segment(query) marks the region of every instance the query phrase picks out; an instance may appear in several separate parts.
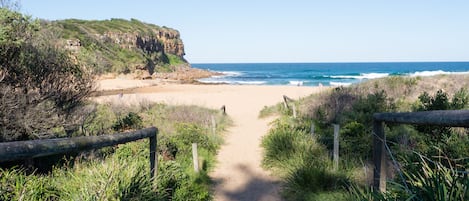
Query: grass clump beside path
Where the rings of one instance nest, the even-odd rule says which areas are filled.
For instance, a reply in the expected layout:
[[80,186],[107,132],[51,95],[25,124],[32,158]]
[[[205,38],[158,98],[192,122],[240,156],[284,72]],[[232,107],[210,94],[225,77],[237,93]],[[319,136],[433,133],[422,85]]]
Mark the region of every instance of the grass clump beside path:
[[[325,93],[314,95],[294,102],[299,109],[298,118],[294,119],[289,111],[280,104],[262,110],[261,116],[276,114],[280,116],[274,123],[269,135],[263,138],[264,155],[263,166],[272,170],[282,177],[284,182],[283,195],[287,200],[455,200],[469,200],[469,178],[467,172],[469,168],[468,129],[430,126],[419,126],[394,124],[386,125],[385,130],[388,149],[388,174],[387,191],[382,193],[371,188],[372,176],[372,114],[379,112],[404,112],[438,110],[469,109],[469,83],[466,75],[449,75],[432,77],[390,77],[382,79],[372,80],[348,87],[335,88]],[[340,124],[339,151],[340,158],[338,167],[335,171],[332,162],[333,136],[332,124]],[[314,125],[314,137],[309,133]]]
[[342,190],[349,181],[346,173],[333,170],[332,164],[325,146],[319,143],[316,138],[312,137],[307,130],[302,126],[300,121],[286,117],[282,117],[274,122],[274,126],[268,135],[263,138],[262,143],[264,150],[263,166],[272,170],[277,174],[281,175],[285,183],[282,192],[283,196],[289,200],[347,200],[347,194]]
[[[158,142],[158,173],[156,186],[150,178],[148,139],[93,151],[71,158],[64,164],[57,163],[49,172],[39,173],[23,168],[16,167],[10,168],[0,168],[0,200],[212,200],[209,187],[211,181],[207,175],[213,166],[216,152],[222,142],[222,133],[230,123],[230,119],[217,111],[194,106],[171,106],[160,104],[142,103],[136,106],[128,107],[111,104],[105,104],[93,105],[94,111],[90,118],[85,120],[81,131],[75,135],[98,135],[137,129],[152,126],[159,127]],[[199,159],[202,165],[199,173],[195,173],[192,166],[191,145],[194,141],[199,144]],[[212,116],[217,120],[216,134],[212,132],[211,123]]]

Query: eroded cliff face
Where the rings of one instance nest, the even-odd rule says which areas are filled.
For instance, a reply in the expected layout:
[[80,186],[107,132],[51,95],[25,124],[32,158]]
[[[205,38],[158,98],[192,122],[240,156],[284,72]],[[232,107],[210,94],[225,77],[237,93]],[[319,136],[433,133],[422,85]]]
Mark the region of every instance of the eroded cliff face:
[[147,77],[152,75],[156,72],[170,72],[176,70],[175,65],[189,65],[184,58],[184,45],[177,30],[165,27],[160,27],[156,25],[144,23],[134,19],[131,20],[115,19],[100,21],[90,21],[70,19],[70,20],[57,21],[53,22],[48,27],[61,35],[62,39],[61,45],[72,52],[77,61],[81,62],[90,68],[96,75],[109,74],[130,74],[134,73]]
[[122,48],[132,49],[133,48],[139,48],[147,53],[151,53],[162,52],[166,54],[170,54],[178,56],[182,59],[185,54],[184,50],[184,46],[180,36],[179,32],[175,30],[166,28],[162,28],[159,30],[152,30],[152,33],[148,34],[149,33],[144,34],[136,32],[131,33],[125,32],[107,32],[103,34],[96,34],[97,38],[104,42],[112,42],[119,45]]

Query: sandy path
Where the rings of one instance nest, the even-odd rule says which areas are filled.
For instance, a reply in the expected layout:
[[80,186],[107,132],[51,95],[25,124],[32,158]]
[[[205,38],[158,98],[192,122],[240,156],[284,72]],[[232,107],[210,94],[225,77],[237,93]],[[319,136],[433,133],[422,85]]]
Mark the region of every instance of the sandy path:
[[[218,163],[215,169],[210,175],[214,181],[215,201],[234,200],[247,200],[251,201],[258,200],[281,200],[278,193],[280,185],[279,180],[261,168],[262,152],[260,145],[261,137],[266,134],[269,128],[269,122],[273,119],[258,119],[259,112],[263,107],[275,104],[282,101],[282,95],[286,95],[295,99],[321,90],[321,88],[285,86],[256,86],[204,85],[165,85],[146,88],[139,90],[138,94],[127,94],[123,96],[124,100],[131,102],[144,98],[153,101],[164,102],[170,104],[191,104],[204,106],[217,109],[225,104],[227,113],[231,116],[234,121],[234,126],[229,130],[225,139],[225,143],[221,148],[217,157]],[[112,96],[108,98],[117,98],[117,96]]]

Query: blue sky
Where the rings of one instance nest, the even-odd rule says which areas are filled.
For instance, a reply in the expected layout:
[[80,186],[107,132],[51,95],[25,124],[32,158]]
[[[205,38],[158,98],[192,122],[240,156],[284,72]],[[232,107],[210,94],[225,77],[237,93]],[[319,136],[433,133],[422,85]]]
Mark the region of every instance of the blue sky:
[[469,0],[394,0],[390,1],[378,0],[325,0],[321,1],[307,0],[276,1],[272,0],[175,0],[81,0],[77,1],[67,0],[21,0],[21,11],[34,17],[52,20],[71,18],[86,19],[135,18],[145,22],[171,27],[180,31],[185,47],[187,60],[192,63],[259,62],[373,62],[396,61],[469,61]]

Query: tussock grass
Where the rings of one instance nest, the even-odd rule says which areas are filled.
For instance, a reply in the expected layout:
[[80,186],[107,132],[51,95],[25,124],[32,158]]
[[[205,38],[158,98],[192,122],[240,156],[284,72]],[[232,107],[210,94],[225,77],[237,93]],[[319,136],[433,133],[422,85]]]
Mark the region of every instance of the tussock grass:
[[149,176],[149,163],[144,150],[139,153],[135,153],[131,156],[122,156],[122,151],[134,147],[141,146],[145,142],[135,142],[127,144],[117,148],[116,153],[103,159],[95,159],[88,161],[77,161],[74,166],[55,167],[49,174],[42,175],[30,174],[23,170],[15,168],[9,169],[0,169],[1,181],[2,185],[0,192],[3,200],[19,200],[23,199],[28,200],[130,200],[134,199],[155,200],[161,200],[163,197],[152,188],[152,183]]
[[[421,111],[440,109],[464,109],[469,107],[468,102],[469,75],[442,75],[431,77],[390,77],[368,81],[348,87],[340,87],[296,101],[295,103],[299,109],[299,117],[295,120],[280,104],[269,107],[265,107],[260,116],[280,115],[269,134],[263,138],[262,145],[265,149],[263,162],[263,166],[272,170],[282,177],[284,182],[283,195],[288,200],[469,200],[467,169],[468,169],[467,129],[423,127],[408,125],[389,125],[385,128],[390,152],[394,155],[395,161],[389,161],[388,164],[398,164],[398,168],[392,165],[388,167],[389,173],[388,191],[384,193],[378,192],[370,188],[372,172],[371,159],[371,125],[373,113],[380,112]],[[332,141],[332,124],[339,124],[341,128],[340,133],[340,158],[338,170],[333,170],[331,163]],[[309,136],[311,125],[315,125],[315,137]],[[418,156],[427,156],[425,160],[415,156],[414,152],[419,152]],[[399,177],[399,170],[403,176]]]
[[262,145],[264,149],[264,157],[262,163],[265,168],[271,169],[284,179],[283,196],[291,200],[346,200],[347,196],[342,190],[348,182],[348,178],[346,174],[340,172],[334,171],[325,146],[318,143],[316,138],[311,137],[308,132],[299,125],[299,122],[288,118],[281,118],[274,122],[274,127],[267,136],[262,139]]
[[[79,157],[72,159],[67,164],[55,166],[49,173],[42,174],[32,173],[19,167],[4,169],[0,168],[0,200],[210,200],[210,181],[208,174],[215,162],[215,155],[222,141],[222,133],[231,122],[229,117],[221,114],[216,110],[211,110],[195,106],[173,106],[143,102],[130,107],[123,107],[110,104],[95,105],[95,113],[84,122],[83,131],[88,135],[106,134],[115,132],[113,126],[130,113],[141,118],[141,122],[135,127],[127,127],[122,130],[144,127],[155,126],[159,128],[157,152],[159,161],[157,183],[153,183],[150,177],[149,152],[147,139],[120,145],[104,151],[100,154],[84,154]],[[199,173],[193,172],[191,146],[193,142],[199,143],[199,157],[202,165]],[[217,122],[217,133],[212,133],[211,122],[213,115]]]

